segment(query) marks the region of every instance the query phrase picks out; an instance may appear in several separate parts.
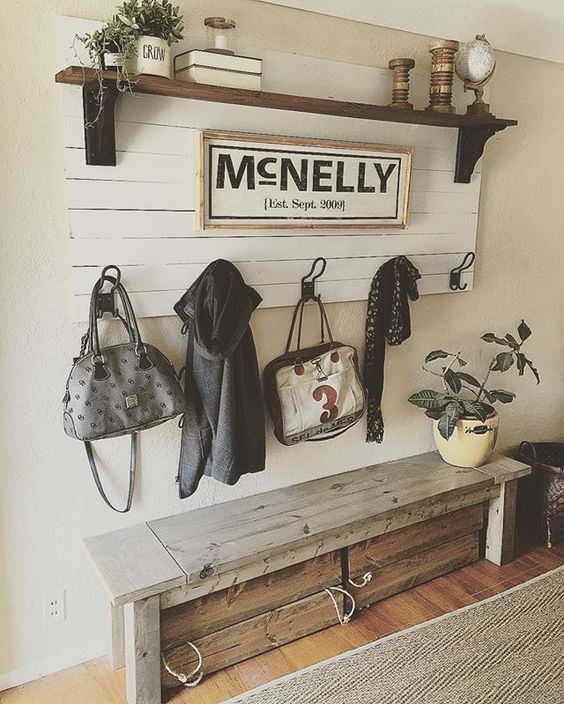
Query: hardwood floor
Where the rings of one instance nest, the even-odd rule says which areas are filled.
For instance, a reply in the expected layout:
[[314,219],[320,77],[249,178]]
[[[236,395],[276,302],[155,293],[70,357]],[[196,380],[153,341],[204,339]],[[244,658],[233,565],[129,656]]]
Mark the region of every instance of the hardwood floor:
[[[564,564],[564,545],[552,549],[536,546],[527,550],[515,561],[501,568],[483,560],[389,598],[366,610],[346,626],[336,626],[294,642],[209,676],[194,690],[180,689],[167,701],[176,704],[216,704],[274,679],[375,640],[381,637],[492,596]],[[5,704],[125,704],[125,684],[124,671],[112,672],[104,657],[4,692],[0,692],[0,703]]]

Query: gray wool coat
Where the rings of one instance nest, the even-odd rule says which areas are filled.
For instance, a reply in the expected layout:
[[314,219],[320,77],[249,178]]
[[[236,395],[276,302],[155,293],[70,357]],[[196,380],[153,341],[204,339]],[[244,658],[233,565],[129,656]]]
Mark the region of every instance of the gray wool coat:
[[175,310],[184,323],[187,334],[187,352],[185,374],[185,413],[183,425],[178,477],[180,498],[186,498],[195,492],[202,476],[209,476],[223,483],[234,485],[243,474],[262,471],[265,467],[265,422],[261,386],[254,341],[249,323],[251,315],[262,299],[254,289],[246,285],[240,273],[233,264],[224,260],[216,260],[210,264],[177,303]]

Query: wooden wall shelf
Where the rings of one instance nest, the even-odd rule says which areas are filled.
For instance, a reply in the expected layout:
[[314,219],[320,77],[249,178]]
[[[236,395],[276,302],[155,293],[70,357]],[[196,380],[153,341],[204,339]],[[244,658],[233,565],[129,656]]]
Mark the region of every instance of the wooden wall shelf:
[[[455,173],[455,182],[469,183],[476,163],[482,154],[487,140],[493,135],[509,126],[517,126],[517,120],[501,119],[491,116],[475,116],[435,113],[422,110],[401,110],[375,105],[277,93],[259,92],[206,85],[142,75],[135,82],[135,91],[139,93],[248,106],[381,121],[458,128],[458,143]],[[107,81],[102,114],[93,127],[85,128],[86,159],[89,165],[115,165],[114,107],[118,92],[116,86],[116,73],[106,70],[102,77]],[[85,122],[92,121],[98,112],[97,94],[98,84],[95,72],[91,69],[75,66],[69,66],[56,74],[56,82],[82,86]]]

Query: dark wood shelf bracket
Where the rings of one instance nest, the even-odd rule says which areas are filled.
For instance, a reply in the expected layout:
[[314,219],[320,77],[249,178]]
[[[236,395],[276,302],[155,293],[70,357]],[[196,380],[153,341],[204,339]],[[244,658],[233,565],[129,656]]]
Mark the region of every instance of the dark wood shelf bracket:
[[86,164],[91,165],[116,166],[115,115],[115,105],[119,92],[115,81],[104,81],[102,93],[98,81],[91,81],[83,85],[83,102]]
[[460,126],[458,130],[458,138],[454,181],[457,183],[470,183],[473,172],[477,162],[482,155],[487,141],[499,131],[503,130],[507,125],[491,123],[492,124],[472,125]]

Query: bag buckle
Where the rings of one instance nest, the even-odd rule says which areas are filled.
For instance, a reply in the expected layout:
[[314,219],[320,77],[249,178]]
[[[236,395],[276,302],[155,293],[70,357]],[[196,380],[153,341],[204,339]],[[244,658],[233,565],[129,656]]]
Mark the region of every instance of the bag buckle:
[[317,374],[316,375],[316,381],[324,381],[328,379],[327,375],[324,371],[321,366],[321,358],[317,358],[310,361],[314,366],[315,364]]

